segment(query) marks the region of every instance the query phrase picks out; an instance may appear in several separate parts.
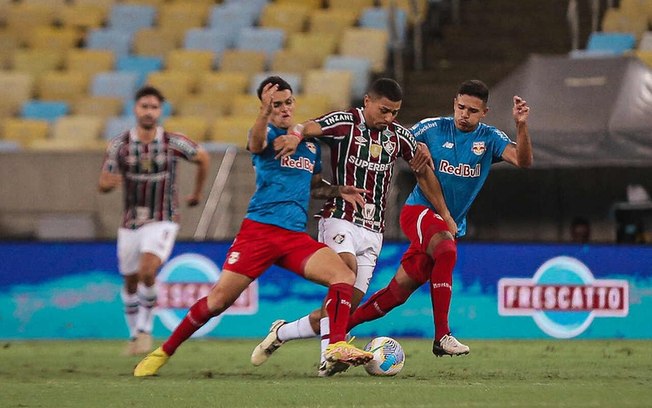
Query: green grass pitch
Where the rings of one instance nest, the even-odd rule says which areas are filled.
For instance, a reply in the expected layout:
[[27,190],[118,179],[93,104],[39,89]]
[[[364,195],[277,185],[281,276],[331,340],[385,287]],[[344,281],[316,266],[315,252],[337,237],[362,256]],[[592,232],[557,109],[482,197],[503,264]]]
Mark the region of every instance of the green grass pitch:
[[[330,378],[317,378],[318,341],[314,340],[297,341],[286,344],[262,367],[252,367],[248,357],[257,340],[192,340],[182,346],[156,378],[133,378],[131,372],[139,358],[121,356],[124,341],[64,341],[0,342],[0,408],[22,407],[135,407],[406,407],[652,407],[652,341],[606,341],[476,341],[463,339],[472,348],[469,356],[436,358],[431,353],[431,342],[426,340],[398,339],[406,351],[406,365],[397,377],[370,377],[360,366]],[[355,343],[362,347],[367,339],[357,339]]]

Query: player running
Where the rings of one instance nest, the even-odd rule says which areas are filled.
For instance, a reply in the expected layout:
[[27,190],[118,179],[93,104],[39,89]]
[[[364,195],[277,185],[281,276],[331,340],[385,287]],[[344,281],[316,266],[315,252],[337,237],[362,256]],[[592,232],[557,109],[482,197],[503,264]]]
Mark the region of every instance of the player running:
[[[400,220],[401,228],[410,241],[410,246],[402,258],[400,267],[387,287],[375,293],[353,313],[349,323],[349,330],[361,323],[377,319],[405,302],[416,289],[429,280],[435,329],[433,351],[436,356],[469,354],[469,347],[459,342],[450,332],[448,317],[452,292],[452,274],[456,259],[456,245],[454,236],[461,237],[466,234],[466,214],[488,176],[492,163],[503,160],[517,167],[528,168],[534,159],[527,124],[530,109],[525,101],[516,95],[513,99],[513,115],[517,131],[516,143],[512,142],[502,131],[479,122],[488,112],[489,89],[482,81],[470,80],[462,83],[454,100],[454,117],[434,118],[425,119],[413,126],[412,130],[417,140],[426,144],[436,164],[434,174],[441,185],[446,203],[434,205],[427,192],[418,184],[408,198],[401,212]],[[457,225],[457,230],[443,220],[449,212]]]
[[[274,263],[315,282],[329,286],[324,306],[330,324],[329,344],[324,353],[327,364],[341,363],[355,365],[363,364],[373,358],[371,353],[358,349],[345,341],[355,275],[337,255],[327,246],[312,239],[305,231],[312,178],[320,169],[318,144],[309,140],[302,140],[298,145],[296,153],[279,158],[273,147],[273,142],[280,138],[297,138],[285,135],[292,122],[294,99],[290,85],[280,77],[269,77],[260,84],[257,94],[261,100],[260,112],[249,134],[248,144],[256,174],[256,188],[240,230],[227,254],[220,277],[207,296],[197,301],[190,309],[186,316],[164,344],[144,358],[135,368],[134,376],[154,376],[175,352],[177,348],[211,318],[224,312],[257,277]],[[362,191],[353,187],[341,187],[338,193],[349,194],[349,199],[361,201],[357,194]]]

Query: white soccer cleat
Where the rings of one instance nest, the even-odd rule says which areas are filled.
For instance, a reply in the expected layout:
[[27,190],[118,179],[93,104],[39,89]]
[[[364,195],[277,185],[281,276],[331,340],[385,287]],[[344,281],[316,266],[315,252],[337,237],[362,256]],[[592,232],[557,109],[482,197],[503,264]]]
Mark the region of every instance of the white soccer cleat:
[[255,366],[259,366],[266,362],[267,360],[284,342],[278,338],[278,329],[287,322],[283,320],[275,320],[272,324],[267,335],[264,340],[255,347],[251,356],[251,363]]
[[446,355],[454,356],[455,355],[462,355],[469,354],[471,348],[461,343],[453,336],[450,333],[445,335],[438,341],[434,341],[433,346],[433,354],[438,357]]

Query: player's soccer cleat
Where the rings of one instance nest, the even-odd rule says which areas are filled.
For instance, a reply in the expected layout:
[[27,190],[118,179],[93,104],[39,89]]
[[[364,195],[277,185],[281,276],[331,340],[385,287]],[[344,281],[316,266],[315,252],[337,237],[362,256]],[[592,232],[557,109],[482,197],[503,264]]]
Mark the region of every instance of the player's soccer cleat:
[[455,355],[462,355],[469,354],[471,348],[461,343],[454,337],[450,333],[443,336],[439,341],[435,340],[433,343],[433,354],[438,357],[446,355],[454,356]]
[[147,355],[144,359],[140,361],[134,370],[134,376],[136,377],[155,376],[159,370],[162,366],[166,364],[170,357],[163,350],[161,346],[155,350]]
[[152,335],[148,333],[143,332],[139,332],[135,341],[134,348],[134,355],[141,355],[148,354],[152,350],[153,346],[153,342]]
[[349,364],[342,362],[335,362],[323,361],[320,365],[318,371],[318,377],[329,377],[334,375],[338,373],[346,371],[350,366]]
[[278,338],[278,329],[286,323],[284,320],[275,320],[272,324],[267,335],[264,340],[255,347],[251,356],[251,363],[255,366],[259,366],[266,362],[267,360],[284,342]]
[[340,341],[340,342],[329,344],[324,352],[324,356],[327,362],[334,363],[339,362],[354,366],[362,365],[374,358],[372,353],[357,348],[353,345],[344,341]]

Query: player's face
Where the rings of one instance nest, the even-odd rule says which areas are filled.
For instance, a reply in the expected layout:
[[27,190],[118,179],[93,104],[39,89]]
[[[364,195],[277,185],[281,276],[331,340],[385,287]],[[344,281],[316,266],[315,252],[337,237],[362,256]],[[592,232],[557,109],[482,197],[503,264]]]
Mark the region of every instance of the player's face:
[[401,107],[401,101],[392,101],[385,97],[376,97],[368,95],[365,95],[364,102],[364,117],[367,125],[376,129],[384,129],[395,120]]
[[284,90],[280,91],[276,91],[273,95],[272,106],[272,110],[269,121],[275,126],[284,129],[289,128],[292,124],[294,108],[295,108],[295,100],[290,90]]
[[161,101],[155,96],[149,94],[138,99],[135,104],[134,111],[137,121],[138,126],[144,129],[148,130],[152,129],[156,126],[161,115]]
[[467,95],[458,95],[454,100],[454,116],[455,126],[460,130],[464,132],[469,132],[475,130],[482,118],[484,118],[488,110],[484,102],[478,97]]

